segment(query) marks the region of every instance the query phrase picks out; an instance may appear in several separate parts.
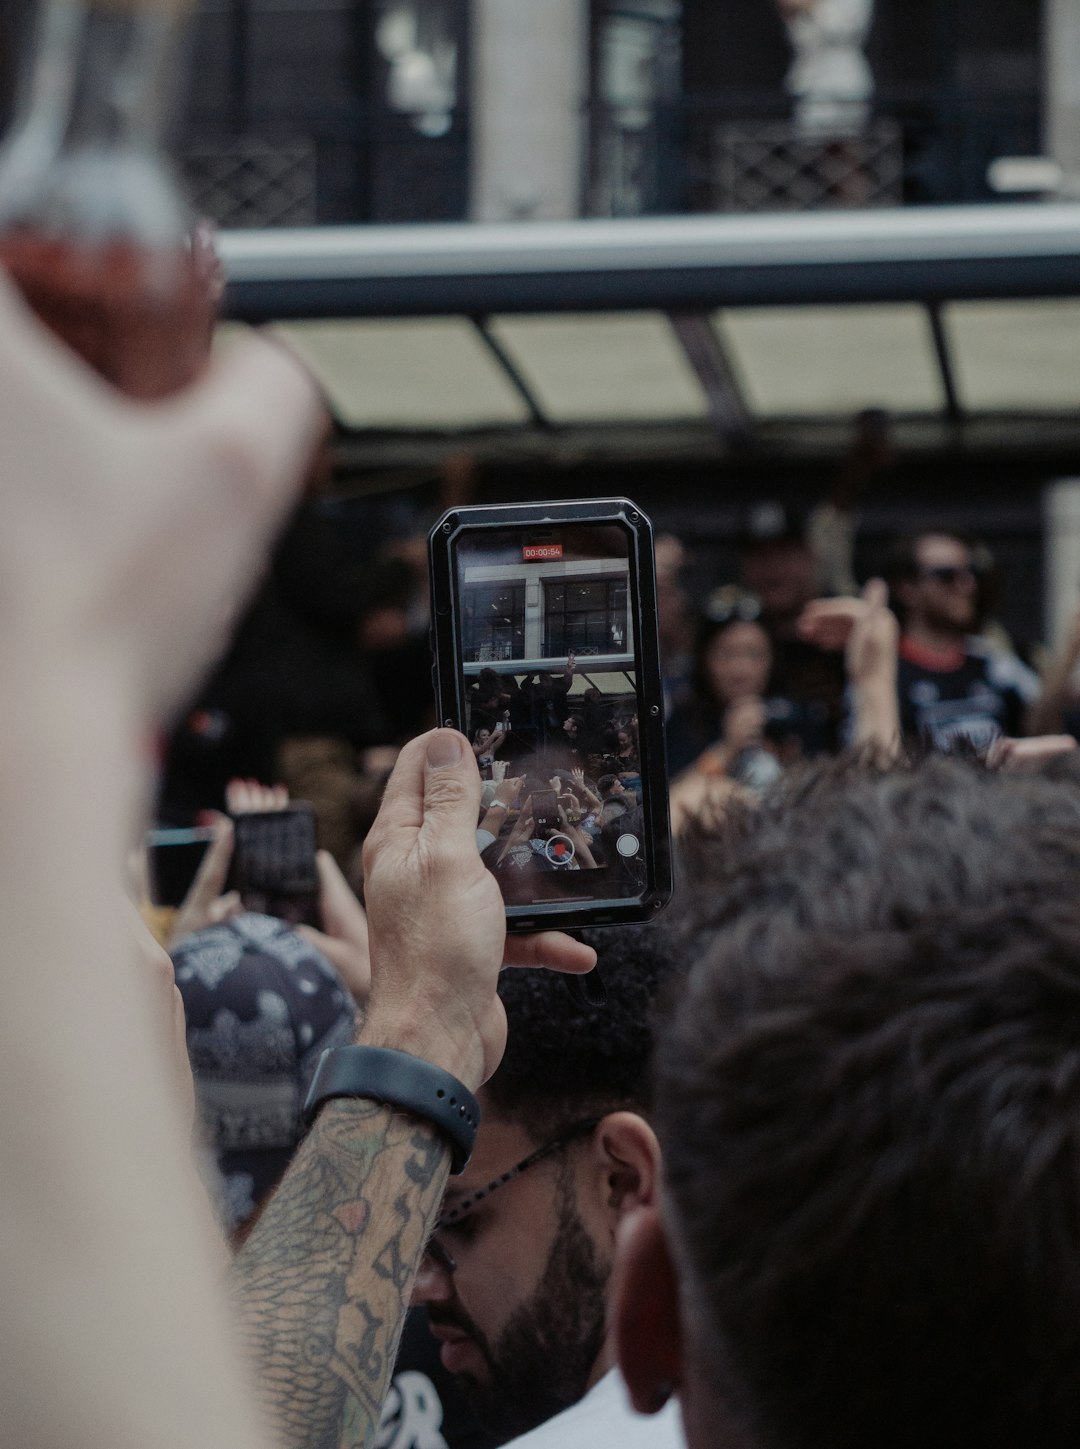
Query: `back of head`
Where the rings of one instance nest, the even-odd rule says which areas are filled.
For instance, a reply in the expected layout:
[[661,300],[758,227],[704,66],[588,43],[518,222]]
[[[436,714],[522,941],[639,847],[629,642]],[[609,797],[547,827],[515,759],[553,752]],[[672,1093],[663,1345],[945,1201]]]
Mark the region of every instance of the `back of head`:
[[651,1067],[658,1001],[675,970],[668,934],[651,925],[604,928],[580,933],[596,949],[608,999],[601,1005],[590,1005],[568,988],[567,979],[549,971],[517,969],[503,972],[498,989],[508,1017],[508,1042],[501,1066],[484,1088],[491,1110],[520,1121],[537,1142],[552,1136],[569,1123],[623,1108],[647,1115],[651,1106]]
[[712,1388],[747,1425],[747,1443],[777,1449],[1065,1446],[1080,1440],[1080,917],[1080,782],[1066,770],[1031,776],[991,775],[972,764],[938,758],[878,775],[833,765],[725,835],[701,841],[684,907],[694,968],[673,1025],[658,1049],[658,1126],[664,1155],[671,1227],[687,1288],[696,1358],[708,1361]]

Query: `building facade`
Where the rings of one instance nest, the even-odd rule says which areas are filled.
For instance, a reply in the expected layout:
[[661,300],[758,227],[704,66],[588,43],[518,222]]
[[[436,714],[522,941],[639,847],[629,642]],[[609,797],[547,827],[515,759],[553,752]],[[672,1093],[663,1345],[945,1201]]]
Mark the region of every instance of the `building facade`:
[[[749,0],[381,0],[203,0],[197,11],[176,147],[201,209],[226,226],[530,219],[957,202],[994,199],[987,168],[1000,156],[1035,156],[1047,144],[1072,173],[1080,146],[1075,64],[1080,18],[1069,0]],[[10,112],[16,70],[11,58],[25,37],[33,0],[10,0],[0,24],[0,110]]]

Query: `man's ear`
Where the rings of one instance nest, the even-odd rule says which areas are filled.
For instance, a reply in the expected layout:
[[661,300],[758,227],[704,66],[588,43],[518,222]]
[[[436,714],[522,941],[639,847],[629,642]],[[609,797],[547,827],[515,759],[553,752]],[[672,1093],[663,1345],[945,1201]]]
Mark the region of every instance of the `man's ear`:
[[618,1227],[615,1265],[611,1288],[610,1309],[617,1358],[634,1408],[640,1413],[657,1413],[678,1388],[684,1375],[677,1276],[667,1239],[656,1205],[636,1209],[624,1216]]
[[592,1142],[595,1164],[598,1170],[597,1180],[604,1207],[616,1224],[623,1215],[641,1206],[649,1206],[655,1203],[658,1189],[661,1154],[658,1140],[651,1126],[638,1114],[626,1110],[607,1114],[594,1130]]

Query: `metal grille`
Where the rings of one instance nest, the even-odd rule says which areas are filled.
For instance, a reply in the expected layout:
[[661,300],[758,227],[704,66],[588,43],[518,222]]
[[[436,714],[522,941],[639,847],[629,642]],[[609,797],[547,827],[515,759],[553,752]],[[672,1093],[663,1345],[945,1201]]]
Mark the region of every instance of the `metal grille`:
[[715,134],[715,209],[740,213],[854,207],[882,207],[902,204],[903,145],[900,125],[882,118],[871,123],[857,135],[810,137],[799,134],[792,125],[781,123],[742,123],[719,126]]
[[316,149],[313,142],[300,137],[283,142],[270,142],[258,139],[240,139],[218,144],[202,144],[185,147],[177,160],[196,214],[207,217],[223,228],[257,228],[313,225],[316,220]]

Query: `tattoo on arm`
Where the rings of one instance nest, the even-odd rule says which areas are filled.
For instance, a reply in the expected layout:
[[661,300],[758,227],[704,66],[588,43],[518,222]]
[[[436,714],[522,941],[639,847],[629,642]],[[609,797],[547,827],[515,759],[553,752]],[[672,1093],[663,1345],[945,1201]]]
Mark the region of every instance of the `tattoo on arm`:
[[427,1124],[373,1101],[349,1100],[328,1103],[232,1267],[232,1286],[243,1334],[256,1373],[259,1394],[282,1444],[294,1449],[359,1449],[376,1430],[418,1261],[441,1200],[451,1155],[443,1137]]

